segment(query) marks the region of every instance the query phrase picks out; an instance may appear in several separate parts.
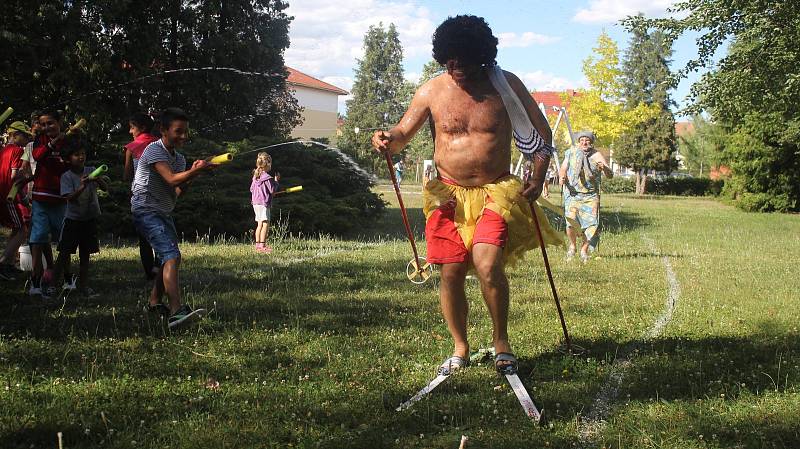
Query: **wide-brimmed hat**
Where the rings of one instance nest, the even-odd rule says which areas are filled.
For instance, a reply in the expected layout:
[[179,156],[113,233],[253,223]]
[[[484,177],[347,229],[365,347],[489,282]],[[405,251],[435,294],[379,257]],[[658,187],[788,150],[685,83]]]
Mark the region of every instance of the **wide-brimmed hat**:
[[21,121],[15,121],[8,127],[7,132],[9,133],[16,132],[20,132],[27,135],[32,138],[33,134],[27,124]]
[[588,130],[583,130],[585,131],[580,131],[574,134],[574,138],[577,142],[580,138],[584,137],[589,138],[592,142],[593,144],[596,139],[596,137],[593,132]]

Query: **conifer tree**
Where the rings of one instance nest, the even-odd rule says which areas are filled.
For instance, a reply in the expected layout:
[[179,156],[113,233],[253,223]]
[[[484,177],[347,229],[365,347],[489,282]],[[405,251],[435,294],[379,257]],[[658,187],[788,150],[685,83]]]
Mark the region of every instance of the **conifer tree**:
[[630,127],[622,136],[614,154],[615,159],[621,164],[633,168],[636,173],[636,192],[640,194],[646,193],[647,170],[660,170],[669,172],[677,166],[676,155],[676,143],[674,118],[670,109],[674,104],[669,94],[671,75],[669,68],[670,58],[672,54],[671,44],[660,31],[649,32],[645,29],[636,29],[633,33],[623,64],[623,94],[626,110],[631,110],[641,105],[656,106],[658,112],[652,117]]
[[[432,159],[434,151],[434,143],[431,130],[432,122],[430,118],[419,130],[409,143],[404,151],[414,162],[419,163],[424,159]],[[416,91],[423,85],[444,72],[444,68],[435,60],[431,60],[424,65],[419,81],[415,84],[409,82],[409,90],[405,106],[407,107]]]
[[339,139],[340,148],[352,155],[359,163],[376,173],[386,173],[385,163],[383,159],[375,156],[370,141],[375,129],[387,129],[399,121],[404,110],[405,83],[402,69],[403,52],[395,25],[391,24],[385,30],[382,23],[377,26],[371,26],[364,37],[364,57],[358,61],[352,91],[352,97],[347,103],[347,114],[342,135]]

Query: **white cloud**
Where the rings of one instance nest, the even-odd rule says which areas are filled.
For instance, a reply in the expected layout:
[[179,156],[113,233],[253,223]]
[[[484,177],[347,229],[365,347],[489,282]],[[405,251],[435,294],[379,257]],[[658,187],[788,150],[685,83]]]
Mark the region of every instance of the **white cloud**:
[[294,17],[290,30],[290,46],[284,54],[287,65],[317,77],[351,74],[357,58],[363,57],[363,38],[369,27],[381,23],[386,29],[391,22],[397,27],[405,58],[431,53],[430,39],[435,26],[427,9],[409,1],[401,0],[351,0],[347,2],[331,2],[327,0],[294,0],[289,3],[288,14]]
[[420,79],[422,74],[418,72],[406,72],[405,75],[405,80],[414,84],[418,83]]
[[561,91],[567,89],[575,89],[584,87],[581,82],[572,81],[566,78],[557,76],[551,73],[547,73],[540,70],[532,72],[516,72],[517,76],[521,79],[526,86],[528,90],[543,91]]
[[581,23],[613,23],[631,15],[635,15],[640,12],[649,17],[662,17],[667,15],[667,9],[675,3],[675,0],[591,0],[588,7],[579,9],[573,17],[573,21]]
[[518,33],[508,32],[506,33],[498,33],[498,37],[499,41],[498,48],[525,48],[534,45],[544,45],[554,43],[560,41],[561,37],[549,36],[531,32],[525,32],[519,35],[516,34]]

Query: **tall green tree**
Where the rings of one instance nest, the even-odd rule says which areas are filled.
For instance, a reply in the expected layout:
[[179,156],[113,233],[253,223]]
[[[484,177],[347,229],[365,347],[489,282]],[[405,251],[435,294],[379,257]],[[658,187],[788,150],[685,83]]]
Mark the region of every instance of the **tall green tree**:
[[[729,133],[724,152],[724,161],[732,170],[732,177],[725,185],[725,191],[743,209],[761,211],[800,211],[800,65],[800,22],[797,18],[797,2],[790,0],[736,0],[682,1],[674,6],[679,18],[653,19],[630,17],[623,22],[630,29],[656,27],[673,40],[687,31],[702,31],[697,40],[698,56],[678,72],[674,82],[692,71],[704,68],[713,69],[692,86],[690,113],[705,111]],[[714,59],[717,51],[725,42],[731,42],[727,53],[715,66]]]
[[279,0],[221,0],[213,2],[187,2],[180,0],[154,0],[126,1],[112,0],[36,1],[11,0],[3,5],[4,15],[13,19],[0,21],[0,45],[10,57],[0,70],[3,86],[3,102],[13,104],[22,116],[35,109],[52,106],[65,109],[69,115],[89,118],[89,132],[97,137],[124,126],[130,112],[156,110],[169,106],[181,106],[192,116],[192,127],[212,136],[234,139],[247,134],[286,135],[299,120],[298,106],[286,88],[282,52],[289,46],[288,29],[291,18],[285,14],[286,3]]
[[635,124],[653,117],[656,109],[643,103],[632,109],[626,109],[623,94],[623,75],[620,66],[619,50],[616,42],[604,32],[598,37],[597,45],[593,49],[593,53],[583,61],[583,73],[587,77],[589,88],[578,91],[578,96],[570,97],[566,92],[562,96],[563,102],[570,105],[569,110],[570,118],[574,131],[585,129],[592,129],[598,137],[597,146],[613,148],[623,133]]
[[338,141],[339,147],[351,155],[361,164],[375,173],[387,174],[384,160],[374,156],[370,141],[374,130],[387,128],[398,122],[404,111],[404,100],[408,95],[408,89],[405,85],[402,63],[403,53],[398,33],[393,23],[385,30],[382,23],[377,26],[370,26],[364,38],[364,57],[358,61],[352,91],[352,97],[347,103],[347,116],[344,123],[344,130]]
[[625,100],[625,109],[630,111],[641,105],[654,106],[658,112],[653,116],[630,127],[622,136],[614,154],[619,163],[632,168],[636,174],[636,193],[643,194],[646,190],[647,174],[648,170],[662,170],[668,172],[677,167],[676,153],[677,147],[675,132],[675,123],[671,108],[674,104],[670,96],[671,76],[669,65],[672,52],[671,43],[662,32],[638,28],[633,31],[623,64],[623,96]]
[[692,130],[678,139],[679,152],[684,158],[684,163],[689,172],[701,177],[709,175],[711,169],[721,163],[723,155],[726,138],[725,130],[720,125],[709,120],[701,115],[695,115],[692,120]]
[[[431,129],[432,121],[429,117],[428,122],[422,126],[415,136],[409,143],[404,151],[414,162],[419,162],[425,159],[432,159],[434,151],[434,142]],[[423,66],[419,81],[415,84],[410,82],[410,88],[405,105],[405,109],[409,105],[414,93],[423,85],[432,79],[444,73],[444,67],[439,64],[435,60],[431,60]]]

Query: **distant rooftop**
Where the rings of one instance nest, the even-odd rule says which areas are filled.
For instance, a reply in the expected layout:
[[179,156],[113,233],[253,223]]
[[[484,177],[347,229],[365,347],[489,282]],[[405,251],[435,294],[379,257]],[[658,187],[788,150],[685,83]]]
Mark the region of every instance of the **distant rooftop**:
[[338,87],[315,78],[290,67],[286,66],[286,70],[290,73],[287,78],[287,82],[291,85],[301,86],[332,92],[338,95],[348,95],[348,92]]
[[[569,107],[569,99],[580,95],[580,93],[573,89],[568,89],[564,91],[536,91],[531,93],[535,103],[537,104],[543,104],[548,115],[557,114],[553,110],[553,106],[560,107],[564,106]],[[562,100],[562,95],[567,94],[567,100],[566,105]]]
[[688,134],[692,134],[694,131],[694,124],[691,122],[675,122],[675,134],[679,137],[684,136]]

